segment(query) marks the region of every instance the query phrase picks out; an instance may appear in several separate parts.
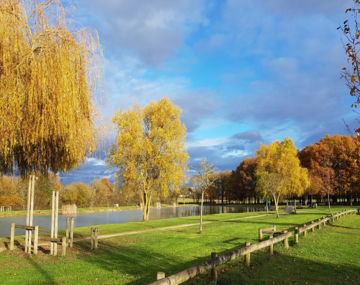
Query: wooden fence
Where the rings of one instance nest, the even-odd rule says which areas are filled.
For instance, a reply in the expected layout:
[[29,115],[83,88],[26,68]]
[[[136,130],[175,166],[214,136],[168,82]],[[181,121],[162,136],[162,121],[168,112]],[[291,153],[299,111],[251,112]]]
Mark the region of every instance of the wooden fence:
[[[275,232],[276,228],[271,228],[267,229],[263,229],[262,233],[267,232],[271,234],[270,231],[279,235],[273,238],[270,234],[270,238],[252,245],[248,241],[243,248],[239,249],[218,257],[216,253],[211,253],[211,258],[207,261],[165,278],[165,272],[157,272],[157,280],[148,285],[173,285],[180,284],[205,272],[211,270],[212,279],[215,281],[217,277],[216,268],[218,266],[245,255],[245,262],[247,266],[250,266],[250,257],[251,253],[265,248],[269,248],[269,254],[273,255],[273,245],[283,241],[285,249],[289,247],[288,238],[292,236],[292,232],[285,231],[281,233],[279,232]],[[295,228],[294,240],[296,244],[300,233],[306,234],[309,230],[313,231],[317,228],[321,229],[321,226],[326,224],[327,222],[336,220],[343,216],[351,214],[355,214],[358,210],[346,210],[348,211],[343,211],[336,214],[313,221],[309,224],[299,228]]]

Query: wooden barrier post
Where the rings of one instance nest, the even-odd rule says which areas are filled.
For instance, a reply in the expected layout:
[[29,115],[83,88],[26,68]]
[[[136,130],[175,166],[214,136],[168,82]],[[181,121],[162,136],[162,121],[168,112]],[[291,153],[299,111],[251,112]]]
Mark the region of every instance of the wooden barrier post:
[[319,219],[318,222],[318,228],[320,231],[321,227],[321,219]]
[[263,237],[262,229],[259,229],[258,232],[258,237],[259,241],[262,241]]
[[217,283],[217,277],[218,279],[217,273],[216,266],[213,260],[214,259],[218,256],[216,252],[212,252],[211,255],[211,261],[212,265],[211,272],[211,280],[210,285],[216,285]]
[[[250,267],[250,253],[247,253],[245,256],[245,260],[247,268],[248,267]],[[247,247],[251,245],[250,242],[246,242],[245,246]]]
[[[271,243],[269,247],[269,253],[271,257],[273,254],[273,250],[274,252],[273,247],[273,243]],[[272,234],[270,237],[271,241],[273,238]]]
[[62,237],[62,256],[66,256],[67,241],[67,238],[66,237]]
[[295,227],[295,231],[294,238],[295,244],[297,244],[299,240],[299,228],[297,227]]
[[67,242],[70,238],[70,219],[69,215],[66,219],[66,236]]
[[39,230],[39,226],[35,226],[34,235],[34,254],[37,255],[38,251],[38,238]]
[[[304,238],[307,234],[307,231],[308,230],[304,229]],[[306,227],[306,224],[302,225],[305,227]]]
[[[288,238],[287,236],[284,240],[284,246],[287,250],[289,247]],[[286,231],[283,232],[284,234],[288,232]]]
[[157,280],[160,280],[165,278],[165,273],[163,272],[157,272]]
[[70,248],[74,247],[73,246],[73,241],[74,225],[74,217],[71,217],[71,221],[70,236]]
[[[313,225],[311,228],[312,233],[313,232],[314,232],[315,229]],[[311,224],[314,224],[314,221],[311,221]]]
[[10,250],[14,250],[14,244],[15,228],[15,223],[13,223],[11,224],[11,228],[10,243]]

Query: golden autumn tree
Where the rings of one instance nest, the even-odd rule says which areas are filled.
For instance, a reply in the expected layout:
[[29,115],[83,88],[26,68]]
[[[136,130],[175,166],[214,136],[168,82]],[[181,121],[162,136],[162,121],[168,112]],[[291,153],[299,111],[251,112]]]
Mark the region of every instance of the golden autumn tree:
[[5,0],[0,2],[0,163],[2,172],[8,172],[17,167],[23,176],[33,172],[66,171],[73,169],[89,154],[94,150],[96,145],[93,126],[94,110],[92,100],[97,94],[100,75],[99,62],[101,55],[97,37],[93,37],[87,30],[83,29],[73,32],[67,25],[67,20],[60,0],[44,2],[32,0]]
[[140,194],[141,200],[143,207],[143,220],[149,220],[151,200],[153,196],[159,196],[166,197],[170,191],[175,192],[179,191],[179,187],[183,184],[187,167],[188,155],[184,149],[184,145],[186,130],[180,119],[181,110],[167,99],[164,98],[157,102],[152,102],[143,108],[136,105],[132,110],[126,111],[120,111],[113,117],[113,121],[116,125],[118,132],[116,139],[116,144],[111,147],[109,156],[107,160],[111,166],[115,166],[119,168],[118,177],[122,182],[123,185],[129,184],[133,185]]
[[257,178],[256,190],[264,196],[274,199],[277,216],[279,216],[278,209],[278,204],[281,199],[288,196],[299,196],[303,194],[306,188],[308,188],[310,184],[307,172],[307,169],[301,167],[297,154],[297,150],[294,144],[290,138],[285,138],[282,142],[276,141],[268,146],[261,143],[260,149],[256,152],[257,164],[255,174]]

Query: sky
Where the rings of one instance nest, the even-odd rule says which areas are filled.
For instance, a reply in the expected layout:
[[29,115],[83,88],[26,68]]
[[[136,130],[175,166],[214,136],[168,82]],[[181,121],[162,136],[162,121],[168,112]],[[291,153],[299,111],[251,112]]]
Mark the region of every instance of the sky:
[[[119,109],[128,111],[135,103],[144,106],[165,96],[182,109],[182,120],[187,128],[186,148],[190,156],[189,165],[195,165],[204,158],[213,163],[218,171],[235,169],[245,157],[253,157],[261,142],[267,144],[290,137],[299,149],[316,142],[326,135],[342,134],[349,135],[346,125],[352,130],[357,128],[357,112],[351,108],[352,100],[340,74],[346,63],[342,34],[337,28],[345,19],[345,9],[351,4],[351,0],[257,0],[179,0],[175,1],[163,0],[69,0],[63,3],[67,12],[77,25],[98,32],[104,53],[103,91],[105,96],[96,105],[103,115],[103,121],[110,124],[111,118]],[[98,151],[94,157],[87,158],[84,165],[73,171],[60,174],[61,182],[66,184],[81,181],[89,183],[95,178],[107,177],[113,180],[116,169],[109,169],[105,163],[106,147],[114,142],[115,130],[109,132],[103,151]]]

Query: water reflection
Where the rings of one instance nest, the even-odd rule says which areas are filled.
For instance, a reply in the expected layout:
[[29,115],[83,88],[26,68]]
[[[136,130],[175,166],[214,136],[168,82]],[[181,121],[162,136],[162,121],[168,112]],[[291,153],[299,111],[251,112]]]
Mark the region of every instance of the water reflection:
[[[102,224],[124,223],[142,220],[142,210],[131,210],[129,211],[107,212],[83,214],[80,214],[75,217],[75,227],[79,227]],[[186,206],[184,207],[173,207],[156,209],[156,208],[151,209],[150,214],[150,220],[162,219],[179,217],[194,216],[200,215],[200,206]],[[235,206],[218,206],[214,205],[212,206],[204,206],[203,213],[205,215],[221,213],[236,213],[254,211],[257,209],[253,207]],[[26,217],[22,216],[20,217],[0,217],[0,237],[6,237],[10,235],[11,223],[13,223],[24,225]],[[42,227],[44,231],[50,231],[51,216],[34,216],[34,224]],[[59,229],[61,230],[65,229],[66,223],[66,216],[59,215]],[[24,234],[24,229],[16,229],[15,235],[20,235]]]

